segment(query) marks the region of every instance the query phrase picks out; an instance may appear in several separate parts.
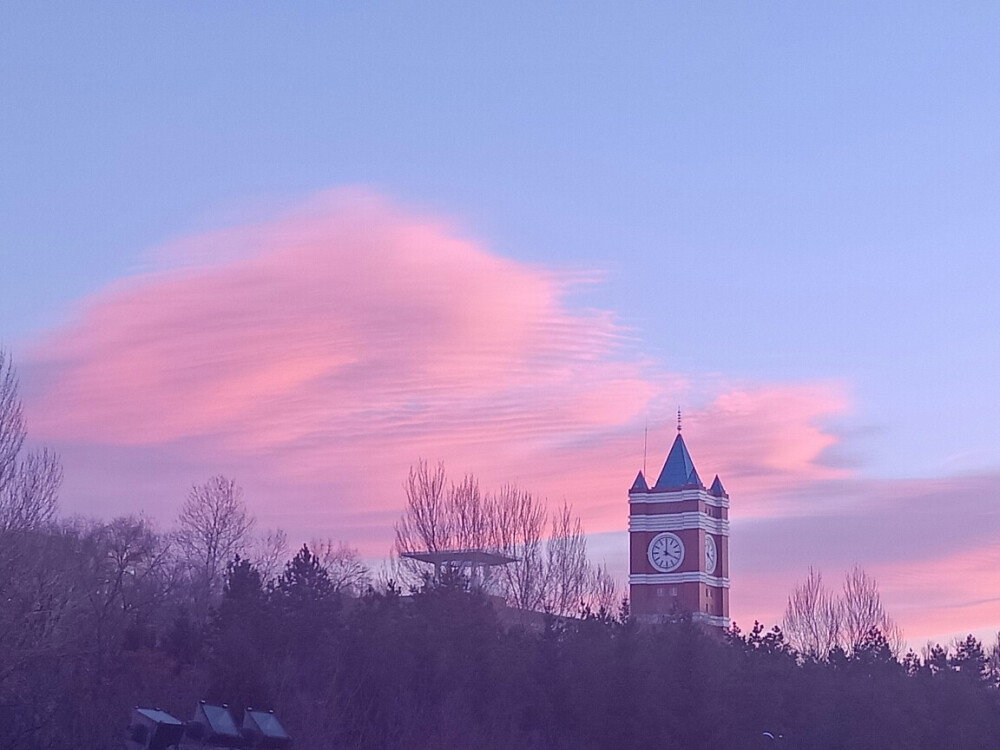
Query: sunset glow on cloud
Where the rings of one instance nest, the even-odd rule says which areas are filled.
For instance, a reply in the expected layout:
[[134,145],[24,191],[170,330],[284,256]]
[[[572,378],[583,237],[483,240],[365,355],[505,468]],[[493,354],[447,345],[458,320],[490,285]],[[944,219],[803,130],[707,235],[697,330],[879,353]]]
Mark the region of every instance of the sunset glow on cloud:
[[996,589],[998,554],[995,536],[998,516],[994,498],[1000,475],[975,476],[919,480],[874,480],[855,477],[817,482],[792,493],[799,503],[797,512],[777,514],[769,518],[741,517],[738,502],[734,502],[733,556],[741,562],[734,566],[733,612],[736,619],[746,622],[760,616],[776,622],[781,617],[791,586],[805,578],[809,565],[821,570],[825,581],[833,590],[840,587],[844,573],[859,564],[878,580],[887,609],[899,620],[912,644],[922,645],[921,639],[961,629],[988,629],[1000,610],[1000,601]]
[[[553,501],[569,500],[592,533],[622,530],[627,518],[626,490],[643,462],[644,431],[648,423],[646,470],[655,479],[673,436],[676,403],[685,403],[684,432],[704,482],[718,472],[734,498],[733,519],[749,531],[734,538],[735,579],[746,588],[734,598],[734,616],[745,601],[779,616],[784,592],[804,570],[804,546],[842,562],[829,542],[840,518],[849,518],[860,495],[888,509],[893,499],[826,459],[840,439],[828,424],[851,407],[845,385],[837,383],[743,383],[696,379],[636,353],[610,312],[575,309],[569,300],[578,276],[505,259],[443,221],[405,210],[365,191],[324,193],[301,208],[269,221],[185,238],[155,252],[160,269],[120,281],[83,302],[73,323],[54,332],[32,353],[29,396],[32,436],[57,445],[67,462],[67,500],[106,515],[147,511],[168,522],[189,485],[221,471],[237,478],[263,525],[284,527],[295,538],[326,536],[346,539],[368,555],[384,555],[403,501],[401,487],[409,466],[419,459],[443,460],[453,476],[472,471],[489,488],[511,480]],[[893,571],[899,552],[889,560],[872,555],[871,568],[894,578],[887,591],[906,585]],[[944,543],[939,569],[964,569],[974,564]],[[833,517],[833,525],[799,526],[818,516]]]
[[[296,485],[366,487],[364,498],[342,495],[321,509],[335,531],[338,513],[352,506],[390,510],[399,508],[398,488],[408,466],[420,457],[444,460],[458,472],[473,471],[492,483],[515,478],[543,494],[572,500],[597,530],[622,523],[621,492],[639,466],[642,422],[666,395],[675,398],[691,390],[683,377],[655,369],[627,351],[612,314],[571,309],[565,301],[573,276],[505,260],[438,221],[406,212],[372,195],[356,191],[326,193],[302,208],[267,223],[195,236],[157,252],[170,268],[126,279],[83,303],[77,323],[55,333],[35,354],[47,388],[35,404],[35,436],[64,443],[97,443],[131,449],[196,444],[199,461],[216,456],[221,464],[253,465],[255,476],[290,483],[281,507],[295,527]],[[745,484],[744,492],[833,475],[816,460],[834,440],[816,422],[844,407],[843,398],[824,386],[771,386],[719,392],[703,411],[690,410],[691,436],[705,446],[703,456],[730,480]]]

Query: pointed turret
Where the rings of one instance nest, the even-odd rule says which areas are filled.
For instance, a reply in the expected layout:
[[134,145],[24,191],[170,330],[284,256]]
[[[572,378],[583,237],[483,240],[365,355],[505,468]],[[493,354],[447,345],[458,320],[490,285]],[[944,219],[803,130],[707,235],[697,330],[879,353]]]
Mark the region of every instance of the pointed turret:
[[728,498],[728,494],[725,490],[718,475],[716,475],[709,491],[714,496],[720,498]]
[[678,433],[661,472],[653,489],[655,491],[661,491],[682,488],[692,486],[702,487],[701,482],[685,444],[682,435]]
[[639,471],[635,480],[630,488],[630,492],[648,492],[649,488],[645,479],[643,472]]

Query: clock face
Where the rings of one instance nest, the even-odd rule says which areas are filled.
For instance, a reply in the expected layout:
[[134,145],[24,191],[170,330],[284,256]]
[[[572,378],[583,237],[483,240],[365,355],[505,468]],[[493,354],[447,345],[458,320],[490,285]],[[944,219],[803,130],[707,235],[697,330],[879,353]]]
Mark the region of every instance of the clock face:
[[705,572],[712,574],[715,572],[718,560],[717,546],[713,537],[706,534],[705,541]]
[[653,538],[648,547],[648,558],[653,567],[663,572],[671,572],[680,566],[684,558],[684,544],[677,535],[668,532],[659,534]]

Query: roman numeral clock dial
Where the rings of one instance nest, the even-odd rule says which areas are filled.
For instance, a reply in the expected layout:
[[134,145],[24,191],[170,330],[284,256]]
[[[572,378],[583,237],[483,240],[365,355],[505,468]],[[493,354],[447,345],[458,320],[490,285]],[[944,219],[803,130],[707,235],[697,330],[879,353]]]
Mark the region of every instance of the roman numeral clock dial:
[[706,535],[705,542],[705,572],[711,575],[715,573],[718,560],[718,553],[716,544],[714,539],[711,535]]
[[678,536],[669,532],[659,534],[652,539],[648,548],[648,559],[653,567],[663,572],[671,572],[680,566],[684,558],[684,544]]

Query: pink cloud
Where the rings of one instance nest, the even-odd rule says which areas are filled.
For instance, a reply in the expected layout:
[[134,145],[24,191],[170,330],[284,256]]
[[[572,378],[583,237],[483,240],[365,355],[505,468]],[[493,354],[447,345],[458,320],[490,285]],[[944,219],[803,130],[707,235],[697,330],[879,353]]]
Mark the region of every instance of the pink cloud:
[[[909,646],[917,650],[929,640],[947,641],[951,635],[963,635],[970,632],[993,634],[1000,628],[1000,597],[996,590],[996,571],[1000,565],[1000,549],[994,543],[923,559],[906,558],[859,563],[877,580],[886,610],[901,626]],[[761,569],[747,570],[747,555],[756,556],[755,551],[739,545],[742,560],[735,560],[732,584],[732,615],[742,627],[758,619],[769,624],[780,624],[790,592],[806,575],[810,563],[804,557],[797,566],[791,563]],[[836,545],[826,541],[827,549],[818,552],[827,562],[816,566],[822,571],[825,583],[834,591],[840,591],[844,574],[860,561],[846,557],[834,560]],[[818,536],[814,541],[817,551],[825,544]],[[822,521],[813,523],[822,529]]]
[[933,558],[881,566],[878,573],[885,582],[884,595],[889,607],[898,613],[898,617],[910,624],[911,631],[922,640],[930,637],[934,634],[954,631],[956,621],[968,632],[1000,627],[1000,593],[996,589],[997,573],[1000,568],[1000,547],[995,543],[970,548]]
[[[449,416],[455,405],[473,405],[486,396],[501,409],[530,390],[560,384],[568,389],[565,407],[578,416],[583,410],[607,410],[589,393],[593,372],[577,387],[581,370],[598,371],[603,388],[622,391],[635,385],[633,410],[650,392],[636,366],[608,360],[618,332],[606,315],[566,314],[559,304],[563,289],[557,277],[497,257],[433,224],[400,213],[373,200],[347,199],[334,195],[327,214],[299,215],[255,228],[212,233],[212,248],[229,261],[132,278],[90,301],[76,326],[52,338],[39,355],[60,371],[36,428],[45,433],[129,445],[192,437],[253,422],[253,431],[231,430],[241,447],[273,447],[346,420],[357,428],[360,414],[375,408],[379,417],[406,428],[426,416]],[[296,408],[304,391],[311,394],[309,408]],[[191,243],[206,252],[202,237]],[[176,254],[190,256],[182,242]]]
[[650,433],[649,471],[658,472],[671,437],[664,405],[680,398],[708,405],[690,410],[686,434],[707,482],[717,470],[747,508],[762,508],[767,490],[836,475],[818,459],[836,437],[823,429],[823,420],[845,408],[846,399],[832,384],[720,386],[706,400],[683,378],[631,352],[612,313],[571,308],[566,298],[578,277],[502,258],[445,222],[403,210],[369,193],[328,192],[280,218],[179,239],[154,253],[161,269],[122,280],[81,303],[75,321],[38,345],[31,362],[38,384],[32,391],[32,434],[61,446],[68,464],[67,502],[75,511],[117,513],[152,504],[168,519],[188,484],[221,470],[238,476],[263,520],[297,530],[359,531],[353,541],[381,553],[387,545],[406,470],[418,457],[445,460],[452,472],[475,471],[487,486],[514,479],[549,499],[572,501],[593,532],[624,527],[625,492],[641,462],[643,420],[668,426]]
[[[674,404],[685,404],[684,436],[706,484],[718,472],[733,497],[733,613],[740,620],[779,620],[787,591],[811,564],[835,578],[857,561],[875,573],[910,634],[966,627],[957,618],[996,623],[998,606],[985,592],[997,561],[979,553],[998,541],[995,514],[983,513],[992,478],[883,482],[866,481],[827,460],[840,439],[830,425],[851,407],[842,383],[739,383],[680,375],[634,352],[612,313],[573,309],[567,295],[579,276],[507,260],[442,221],[403,210],[370,194],[334,191],[274,220],[186,237],[156,251],[157,270],[122,280],[81,303],[74,321],[38,345],[24,373],[32,437],[58,446],[66,462],[65,510],[106,516],[143,510],[169,521],[190,484],[220,471],[238,478],[263,526],[284,526],[295,539],[328,535],[349,540],[368,555],[385,555],[402,502],[402,480],[416,459],[444,460],[453,475],[474,471],[487,488],[512,480],[552,501],[571,501],[591,533],[621,532],[627,522],[627,489],[643,461],[643,429],[649,423],[647,474],[654,481],[673,438]],[[902,536],[916,546],[879,542]]]
[[819,568],[833,589],[840,586],[844,572],[859,564],[878,580],[887,611],[903,626],[906,638],[917,648],[929,638],[940,639],[942,634],[989,630],[1000,626],[1000,599],[996,587],[1000,553],[1000,518],[995,507],[995,491],[1000,475],[986,475],[912,480],[836,479],[809,484],[794,492],[799,502],[799,512],[768,517],[742,516],[738,497],[734,499],[732,542],[732,613],[744,624],[758,617],[770,623],[780,622],[789,592],[811,566]]

